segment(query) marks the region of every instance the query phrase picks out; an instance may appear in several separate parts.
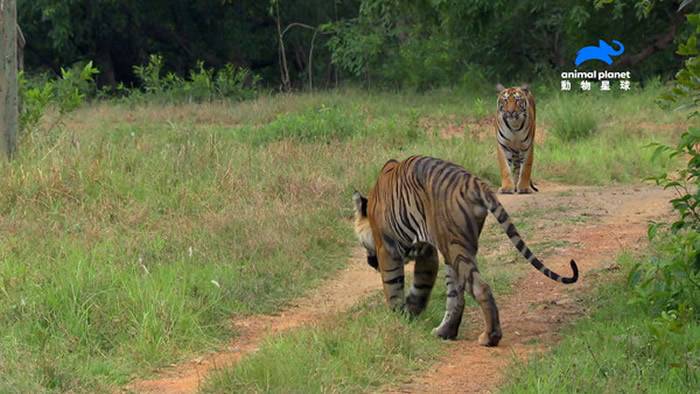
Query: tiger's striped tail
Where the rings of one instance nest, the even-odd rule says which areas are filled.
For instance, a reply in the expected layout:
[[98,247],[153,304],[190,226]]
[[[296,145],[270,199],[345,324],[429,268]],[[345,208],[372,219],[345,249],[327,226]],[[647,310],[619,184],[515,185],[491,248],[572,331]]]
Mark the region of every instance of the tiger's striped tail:
[[553,280],[566,284],[575,283],[578,279],[578,268],[576,262],[572,259],[570,263],[573,272],[571,277],[563,277],[547,268],[531,251],[519,234],[505,209],[490,190],[486,189],[483,197],[487,207],[497,220],[515,247],[526,260],[535,268],[546,276]]

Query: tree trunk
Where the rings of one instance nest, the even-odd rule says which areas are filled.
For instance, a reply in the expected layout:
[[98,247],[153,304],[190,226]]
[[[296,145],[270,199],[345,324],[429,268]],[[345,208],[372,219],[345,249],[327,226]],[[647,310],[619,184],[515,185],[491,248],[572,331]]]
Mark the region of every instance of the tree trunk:
[[0,0],[0,150],[10,160],[15,152],[17,129],[18,131],[18,98],[17,59],[18,55],[17,48],[17,38],[16,5],[15,0]]
[[279,9],[279,4],[275,2],[275,20],[277,28],[278,40],[278,54],[280,62],[280,67],[282,87],[282,91],[290,91],[291,87],[290,78],[287,64],[286,51],[284,44],[283,33],[282,33],[280,16]]
[[116,89],[117,83],[114,65],[112,57],[109,48],[105,42],[100,42],[95,61],[100,71],[97,78],[97,82],[100,87],[107,86],[112,90]]
[[18,70],[23,72],[24,68],[24,50],[26,43],[26,41],[22,31],[19,25],[17,25],[17,54]]

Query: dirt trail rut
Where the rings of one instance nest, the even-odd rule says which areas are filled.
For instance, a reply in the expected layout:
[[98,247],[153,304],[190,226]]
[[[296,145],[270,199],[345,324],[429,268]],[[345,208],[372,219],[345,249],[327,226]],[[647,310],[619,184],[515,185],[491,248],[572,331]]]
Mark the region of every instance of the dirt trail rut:
[[[505,336],[498,348],[484,348],[475,343],[483,322],[477,308],[467,308],[467,320],[463,325],[464,334],[450,345],[449,353],[427,372],[401,385],[381,389],[386,392],[491,392],[502,380],[500,370],[512,360],[513,355],[522,358],[543,348],[534,342],[551,343],[559,327],[584,312],[575,300],[576,295],[600,278],[600,268],[608,268],[621,249],[634,248],[645,235],[647,221],[668,211],[667,202],[671,196],[658,188],[640,187],[593,188],[587,187],[571,187],[544,183],[539,187],[544,191],[532,196],[499,196],[502,203],[511,214],[527,209],[533,209],[548,217],[547,210],[561,212],[569,208],[586,217],[599,217],[595,223],[574,223],[567,226],[555,226],[555,222],[540,226],[536,233],[543,239],[565,239],[575,245],[544,256],[547,265],[565,275],[569,274],[568,260],[575,257],[582,273],[578,284],[571,286],[557,285],[533,270],[513,286],[514,292],[507,297],[497,297]],[[358,248],[346,267],[337,276],[278,314],[253,316],[232,322],[239,334],[225,349],[158,372],[156,378],[132,382],[123,391],[143,393],[195,393],[207,375],[217,369],[229,367],[256,350],[267,336],[331,317],[346,310],[382,287],[378,275],[366,265],[362,252]],[[533,235],[523,234],[526,240],[533,240]],[[509,248],[504,239],[500,248]]]

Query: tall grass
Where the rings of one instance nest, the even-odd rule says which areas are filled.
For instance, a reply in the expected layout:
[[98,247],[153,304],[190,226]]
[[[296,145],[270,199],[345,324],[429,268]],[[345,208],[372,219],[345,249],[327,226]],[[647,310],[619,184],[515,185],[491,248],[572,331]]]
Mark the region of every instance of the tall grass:
[[579,94],[562,94],[555,97],[552,104],[548,106],[549,116],[552,124],[550,130],[553,135],[564,141],[575,141],[589,136],[597,130],[601,116],[592,106],[592,97]]

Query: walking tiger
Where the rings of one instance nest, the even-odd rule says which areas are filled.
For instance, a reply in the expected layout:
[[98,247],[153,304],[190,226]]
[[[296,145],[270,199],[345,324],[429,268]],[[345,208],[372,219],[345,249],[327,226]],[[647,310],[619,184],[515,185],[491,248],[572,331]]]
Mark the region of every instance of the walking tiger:
[[[509,216],[487,184],[458,165],[434,158],[422,156],[413,156],[401,162],[390,160],[383,167],[374,187],[366,198],[356,191],[353,195],[356,234],[367,253],[367,262],[381,273],[385,298],[392,309],[405,311],[414,316],[420,314],[426,306],[438,272],[438,251],[444,256],[446,267],[447,299],[446,311],[442,322],[433,332],[443,339],[456,339],[463,312],[465,289],[478,302],[482,310],[486,327],[478,340],[483,346],[497,346],[502,336],[498,310],[489,285],[482,279],[476,264],[479,237],[488,212],[492,213],[521,255],[534,267],[552,280],[567,284],[578,281],[578,269],[574,260],[570,261],[573,276],[563,277],[545,267],[529,249],[512,223]],[[414,282],[404,301],[404,263],[415,259]]]

